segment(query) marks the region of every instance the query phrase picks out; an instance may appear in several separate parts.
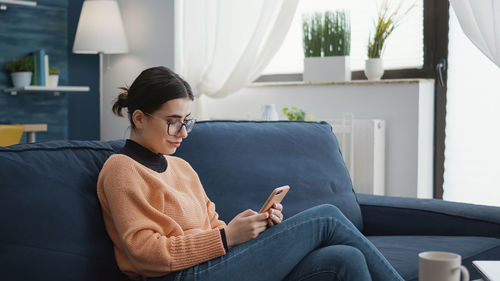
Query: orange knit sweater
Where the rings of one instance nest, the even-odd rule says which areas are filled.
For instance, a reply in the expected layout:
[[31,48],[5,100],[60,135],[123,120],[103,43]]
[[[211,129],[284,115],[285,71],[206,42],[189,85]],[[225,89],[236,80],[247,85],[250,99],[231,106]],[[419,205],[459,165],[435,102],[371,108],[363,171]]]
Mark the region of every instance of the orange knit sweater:
[[98,177],[97,194],[101,205],[105,227],[114,245],[115,256],[119,269],[133,279],[138,280],[141,276],[150,277],[162,276],[171,272],[185,269],[220,256],[226,253],[219,229],[227,226],[222,220],[218,220],[215,204],[209,200],[200,182],[198,175],[186,161],[174,156],[165,155],[168,162],[168,168],[162,173],[155,172],[123,154],[113,154],[105,163]]

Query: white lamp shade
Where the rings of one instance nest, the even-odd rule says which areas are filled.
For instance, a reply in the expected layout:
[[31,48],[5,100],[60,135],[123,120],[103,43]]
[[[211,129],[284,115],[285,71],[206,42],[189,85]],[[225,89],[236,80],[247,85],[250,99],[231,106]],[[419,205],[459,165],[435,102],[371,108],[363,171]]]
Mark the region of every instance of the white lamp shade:
[[101,52],[107,54],[115,54],[128,52],[128,48],[125,33],[122,22],[120,11],[117,2],[112,0],[87,0],[84,1],[77,28],[73,49],[73,53],[93,54]]

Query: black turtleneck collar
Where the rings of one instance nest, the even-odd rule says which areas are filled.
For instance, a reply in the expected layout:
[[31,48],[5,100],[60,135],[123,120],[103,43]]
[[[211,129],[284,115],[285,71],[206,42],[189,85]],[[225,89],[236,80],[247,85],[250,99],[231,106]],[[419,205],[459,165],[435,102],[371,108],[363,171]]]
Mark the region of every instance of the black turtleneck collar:
[[164,172],[167,168],[168,163],[166,159],[163,154],[159,153],[155,153],[150,150],[149,149],[130,139],[127,139],[125,144],[123,148],[118,151],[117,153],[126,155],[145,166],[159,173]]

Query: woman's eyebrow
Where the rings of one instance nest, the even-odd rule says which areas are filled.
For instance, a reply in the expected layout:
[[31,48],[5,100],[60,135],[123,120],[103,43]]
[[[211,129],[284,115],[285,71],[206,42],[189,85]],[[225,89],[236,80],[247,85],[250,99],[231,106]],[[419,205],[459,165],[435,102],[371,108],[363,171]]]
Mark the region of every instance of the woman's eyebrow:
[[[167,116],[168,117],[178,118],[182,118],[182,116],[176,114]],[[187,118],[190,114],[191,116],[191,111],[190,113],[186,115]]]

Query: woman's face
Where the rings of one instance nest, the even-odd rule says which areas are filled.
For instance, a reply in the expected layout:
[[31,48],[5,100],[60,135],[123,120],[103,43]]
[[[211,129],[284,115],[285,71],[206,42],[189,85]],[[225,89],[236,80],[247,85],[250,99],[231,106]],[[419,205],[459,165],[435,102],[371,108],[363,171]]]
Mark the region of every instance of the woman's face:
[[151,113],[151,116],[143,113],[139,109],[137,118],[133,117],[136,127],[139,131],[139,143],[156,153],[167,154],[173,154],[180,145],[183,139],[187,137],[188,134],[185,126],[181,126],[181,130],[176,133],[172,124],[170,131],[176,135],[168,135],[168,128],[167,121],[172,120],[185,121],[191,118],[191,112],[192,100],[187,97],[185,98],[179,98],[167,101],[158,109]]

